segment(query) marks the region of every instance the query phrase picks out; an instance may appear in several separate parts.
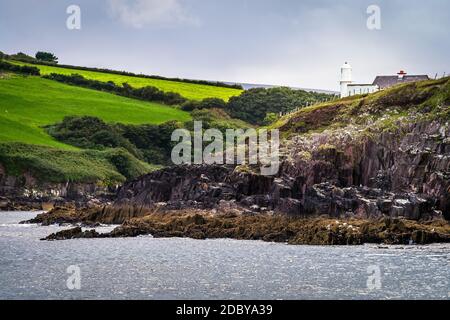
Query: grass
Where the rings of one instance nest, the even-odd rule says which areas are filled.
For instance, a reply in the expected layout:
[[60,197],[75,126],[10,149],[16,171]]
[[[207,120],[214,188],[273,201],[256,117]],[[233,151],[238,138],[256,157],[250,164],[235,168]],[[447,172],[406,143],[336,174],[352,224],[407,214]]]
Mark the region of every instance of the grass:
[[85,115],[97,117],[107,122],[118,122],[128,124],[159,124],[170,120],[187,121],[191,119],[189,113],[157,103],[153,103],[136,100],[98,91],[71,86],[38,77],[26,77],[14,75],[0,79],[0,142],[19,142],[56,147],[68,150],[75,148],[59,142],[50,137],[42,128],[42,126],[53,124],[61,121],[65,116],[74,115]]
[[49,147],[18,143],[0,143],[0,162],[5,169],[8,175],[19,176],[26,172],[30,174],[39,181],[58,183],[62,183],[68,181],[109,185],[113,185],[149,172],[157,168],[136,159],[124,149],[110,149],[101,151],[93,150],[65,150]]
[[9,61],[19,65],[27,65],[39,68],[42,75],[54,73],[68,75],[75,74],[79,74],[88,79],[96,80],[105,82],[112,81],[118,85],[126,82],[133,87],[138,88],[146,86],[152,86],[166,92],[173,92],[178,93],[184,97],[191,100],[201,100],[207,98],[219,98],[228,101],[230,97],[240,95],[243,90],[237,89],[229,88],[198,84],[187,83],[167,80],[144,78],[130,76],[111,74],[93,71],[80,70],[43,65],[28,64],[23,62]]
[[376,128],[382,130],[393,130],[397,128],[399,121],[416,121],[420,119],[448,119],[450,112],[450,77],[441,79],[401,84],[396,86],[367,95],[361,95],[353,96],[304,108],[295,113],[283,117],[273,124],[270,128],[279,128],[282,132],[282,136],[287,137],[297,134],[320,132],[327,129],[335,129],[342,128],[350,124],[364,127],[366,129]]

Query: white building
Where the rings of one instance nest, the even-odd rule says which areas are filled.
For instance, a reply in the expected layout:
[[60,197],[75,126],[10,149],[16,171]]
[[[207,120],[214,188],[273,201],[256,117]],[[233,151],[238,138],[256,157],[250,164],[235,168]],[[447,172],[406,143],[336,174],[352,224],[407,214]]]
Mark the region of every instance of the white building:
[[402,83],[418,81],[429,80],[429,77],[426,75],[409,75],[404,71],[402,70],[395,75],[383,76],[377,76],[374,80],[372,84],[361,84],[353,83],[352,78],[352,67],[347,62],[341,67],[340,94],[341,98],[354,95],[372,93],[392,86],[398,84]]
[[353,83],[352,78],[352,67],[346,62],[341,68],[341,75],[340,88],[341,86],[340,94],[341,98],[358,94],[372,93],[378,91],[379,89],[378,85],[374,84],[359,84]]

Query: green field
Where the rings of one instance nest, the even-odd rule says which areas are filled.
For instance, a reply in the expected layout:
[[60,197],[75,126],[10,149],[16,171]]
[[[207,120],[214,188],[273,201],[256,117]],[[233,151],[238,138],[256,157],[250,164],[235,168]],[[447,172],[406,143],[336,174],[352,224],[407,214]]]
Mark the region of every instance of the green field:
[[44,65],[39,65],[29,64],[21,62],[11,62],[16,64],[34,66],[40,69],[41,74],[45,75],[53,73],[68,75],[75,74],[79,74],[88,79],[96,80],[105,82],[112,81],[118,85],[126,82],[133,87],[138,88],[146,86],[152,86],[166,92],[173,92],[178,93],[184,97],[191,100],[201,100],[205,98],[220,98],[227,102],[230,97],[241,94],[242,90],[237,89],[190,83],[158,79],[142,78],[137,77],[113,74],[91,71],[71,69]]
[[75,148],[56,141],[48,135],[42,127],[59,122],[66,116],[73,115],[81,115],[94,116],[102,119],[107,122],[118,122],[128,124],[157,124],[172,120],[187,121],[191,119],[189,113],[157,103],[153,103],[136,100],[98,91],[67,85],[37,77],[26,77],[15,75],[0,77],[0,142],[22,142],[32,144],[50,146],[66,149],[73,149]]

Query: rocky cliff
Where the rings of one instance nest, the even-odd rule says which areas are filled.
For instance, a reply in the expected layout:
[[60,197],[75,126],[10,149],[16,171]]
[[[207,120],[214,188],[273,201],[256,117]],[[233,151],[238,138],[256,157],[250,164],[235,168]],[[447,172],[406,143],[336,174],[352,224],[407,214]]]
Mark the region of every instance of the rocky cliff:
[[272,177],[258,175],[257,171],[245,166],[234,167],[218,166],[178,166],[157,171],[125,184],[119,192],[114,206],[115,210],[138,215],[149,208],[182,209],[189,207],[203,209],[246,212],[277,212],[300,216],[318,216],[374,218],[385,216],[421,220],[435,218],[450,218],[450,79],[446,78],[441,80],[407,84],[366,96],[357,96],[307,108],[280,120],[276,125],[285,137],[282,146],[282,161],[279,173]]
[[93,183],[75,183],[70,181],[63,183],[51,183],[39,181],[34,178],[32,174],[26,172],[17,176],[8,175],[0,163],[0,210],[40,210],[47,209],[55,205],[66,204],[69,202],[82,206],[106,203],[113,200],[118,187],[108,187]]

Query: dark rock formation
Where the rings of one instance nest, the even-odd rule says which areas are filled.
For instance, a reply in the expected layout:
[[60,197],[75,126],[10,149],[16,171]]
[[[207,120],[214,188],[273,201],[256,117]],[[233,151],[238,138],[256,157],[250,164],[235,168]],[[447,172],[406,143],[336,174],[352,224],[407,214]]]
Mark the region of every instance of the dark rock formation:
[[88,207],[100,204],[105,204],[111,202],[114,198],[118,187],[106,187],[91,183],[74,183],[70,182],[64,183],[46,183],[38,182],[34,177],[27,173],[17,176],[7,175],[2,165],[0,163],[0,210],[7,211],[16,211],[47,210],[55,206],[65,205],[69,203],[81,207]]
[[197,210],[179,210],[170,212],[149,214],[144,217],[129,220],[109,233],[100,234],[92,230],[83,232],[80,227],[62,231],[49,236],[43,240],[59,240],[81,238],[101,238],[134,237],[142,235],[151,235],[155,237],[187,237],[197,239],[227,238],[253,240],[260,240],[274,242],[286,242],[290,244],[327,245],[357,245],[367,243],[406,244],[426,244],[436,242],[450,242],[450,228],[447,222],[437,220],[427,224],[421,224],[414,221],[388,218],[375,220],[353,219],[338,220],[327,218],[317,218],[309,219],[289,217],[285,215],[253,214],[246,215],[238,214],[218,214],[212,215],[209,210]]
[[88,238],[96,238],[100,236],[101,235],[94,230],[92,230],[82,231],[82,227],[77,227],[70,229],[61,231],[50,235],[45,238],[41,239],[42,240],[65,240],[69,239]]
[[161,206],[166,209],[199,208],[220,208],[226,206],[238,210],[255,212],[272,211],[301,216],[327,215],[332,217],[355,216],[362,218],[399,217],[416,220],[445,217],[450,220],[450,129],[448,125],[435,121],[405,125],[393,132],[382,132],[377,135],[355,137],[354,133],[340,136],[335,131],[331,136],[325,133],[306,137],[288,142],[289,153],[285,156],[278,175],[274,177],[264,176],[235,167],[212,165],[177,166],[157,171],[125,184],[120,190],[114,208],[119,212],[127,211],[129,217],[138,216],[140,212]]

